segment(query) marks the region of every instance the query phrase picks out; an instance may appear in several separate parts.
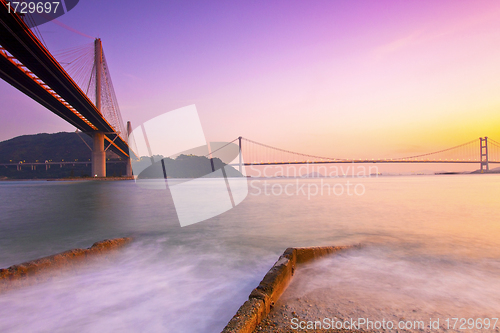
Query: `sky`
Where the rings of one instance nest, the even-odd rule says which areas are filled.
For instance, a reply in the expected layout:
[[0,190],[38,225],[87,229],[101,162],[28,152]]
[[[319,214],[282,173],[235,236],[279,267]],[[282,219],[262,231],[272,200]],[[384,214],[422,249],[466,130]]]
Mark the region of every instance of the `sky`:
[[[93,42],[86,35],[101,38],[123,119],[136,127],[155,116],[195,103],[207,141],[231,141],[239,136],[285,149],[316,155],[349,158],[372,158],[397,157],[430,152],[454,146],[485,136],[500,140],[500,1],[300,1],[148,1],[145,6],[135,0],[109,1],[81,0],[75,8],[57,20],[81,33],[72,32],[52,22],[38,26],[51,53]],[[4,82],[0,81],[0,141],[26,134],[74,131],[73,127]]]

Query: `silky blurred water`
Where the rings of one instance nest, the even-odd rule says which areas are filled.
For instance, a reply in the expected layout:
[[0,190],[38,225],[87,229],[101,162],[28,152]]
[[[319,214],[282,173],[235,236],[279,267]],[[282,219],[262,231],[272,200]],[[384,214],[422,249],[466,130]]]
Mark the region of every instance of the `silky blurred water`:
[[[500,273],[500,177],[496,175],[452,175],[364,178],[302,179],[251,179],[248,197],[237,207],[212,219],[181,228],[168,192],[141,189],[131,181],[107,182],[50,182],[44,181],[0,182],[0,268],[79,247],[87,247],[102,239],[133,235],[135,241],[110,261],[93,263],[44,283],[0,294],[0,332],[7,332],[220,332],[286,247],[301,246],[364,244],[362,248],[320,263],[316,269],[325,277],[313,283],[320,289],[330,285],[343,288],[344,296],[369,307],[383,300],[410,309],[408,303],[395,301],[407,294],[408,289],[419,289],[418,294],[408,294],[418,303],[438,307],[448,314],[465,310],[460,304],[481,304],[482,313],[499,313]],[[314,189],[337,184],[346,187],[348,181],[363,187],[363,194],[314,193]],[[364,288],[382,288],[387,288],[385,294],[360,292]],[[304,191],[296,189],[303,184]]]

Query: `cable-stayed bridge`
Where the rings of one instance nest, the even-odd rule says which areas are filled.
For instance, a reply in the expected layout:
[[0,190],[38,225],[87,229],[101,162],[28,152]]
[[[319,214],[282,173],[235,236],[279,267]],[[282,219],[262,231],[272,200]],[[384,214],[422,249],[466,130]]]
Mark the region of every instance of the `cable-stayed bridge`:
[[[6,0],[0,0],[0,77],[7,82],[77,128],[93,138],[92,157],[92,176],[106,177],[106,151],[108,147],[119,156],[128,160],[129,156],[129,148],[127,142],[127,134],[122,121],[100,39],[96,39],[93,45],[92,63],[91,70],[86,72],[88,79],[85,84],[78,84],[28,27],[24,20],[29,20],[29,15],[22,15],[8,11]],[[83,69],[73,67],[77,72]]]

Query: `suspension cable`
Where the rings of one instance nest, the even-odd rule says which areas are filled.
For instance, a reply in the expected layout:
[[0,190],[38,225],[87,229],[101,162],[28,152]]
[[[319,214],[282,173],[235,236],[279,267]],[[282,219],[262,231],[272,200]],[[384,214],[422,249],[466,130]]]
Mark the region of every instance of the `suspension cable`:
[[244,140],[254,144],[262,146],[267,148],[276,150],[281,152],[308,157],[312,158],[330,160],[344,161],[347,159],[343,159],[324,157],[294,152],[287,150],[279,148],[278,148],[264,144],[248,139],[244,138],[242,138],[242,139]]
[[458,148],[477,142],[477,140],[472,140],[472,141],[456,146],[442,150],[424,154],[411,156],[407,157],[397,158],[392,159],[394,160],[409,159],[427,156],[445,152],[454,149]]

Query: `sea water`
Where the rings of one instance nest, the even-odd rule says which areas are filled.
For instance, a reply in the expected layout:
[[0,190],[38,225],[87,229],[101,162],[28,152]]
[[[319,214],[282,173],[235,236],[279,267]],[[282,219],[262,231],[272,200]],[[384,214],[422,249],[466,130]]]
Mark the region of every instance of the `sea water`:
[[[290,290],[298,297],[307,296],[313,299],[320,293],[332,296],[331,301],[317,299],[325,315],[387,317],[395,320],[404,317],[429,320],[429,316],[500,317],[500,177],[496,175],[444,175],[440,176],[418,176],[311,179],[249,179],[249,194],[241,204],[223,214],[205,221],[181,228],[169,192],[141,189],[132,181],[101,182],[39,181],[0,182],[0,268],[75,248],[84,248],[101,239],[133,236],[135,241],[110,260],[93,262],[43,283],[0,294],[0,332],[139,332],[220,332],[286,247],[361,244],[359,248],[310,264],[298,270]],[[333,192],[334,187],[347,189],[351,181],[351,191]]]

